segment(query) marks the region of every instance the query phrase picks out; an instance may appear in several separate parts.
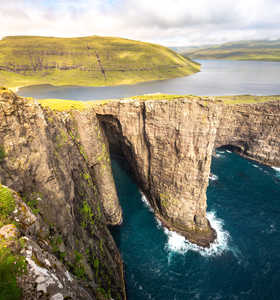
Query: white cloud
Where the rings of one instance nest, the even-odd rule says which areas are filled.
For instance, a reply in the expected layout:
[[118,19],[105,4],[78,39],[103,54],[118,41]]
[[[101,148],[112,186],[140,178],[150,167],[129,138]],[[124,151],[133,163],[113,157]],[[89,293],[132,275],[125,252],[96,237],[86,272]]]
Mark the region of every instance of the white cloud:
[[30,0],[0,0],[1,7],[0,14],[0,36],[26,34],[57,36],[74,36],[101,35],[120,36],[135,39],[155,42],[167,45],[183,45],[202,44],[244,39],[273,38],[280,38],[279,18],[280,14],[280,0],[211,0],[194,0],[190,1],[182,0],[91,0],[38,0],[34,1]]

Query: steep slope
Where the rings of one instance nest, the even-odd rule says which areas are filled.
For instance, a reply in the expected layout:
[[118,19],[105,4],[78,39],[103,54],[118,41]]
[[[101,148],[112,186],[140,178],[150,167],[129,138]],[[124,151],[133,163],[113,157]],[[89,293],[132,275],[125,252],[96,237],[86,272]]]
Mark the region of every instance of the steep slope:
[[164,79],[189,75],[200,70],[199,65],[189,59],[185,58],[169,49],[159,45],[118,38],[97,36],[77,38],[62,38],[27,36],[4,37],[0,42],[0,85],[11,87],[38,84],[99,86],[126,84],[130,84],[144,81]]
[[[27,274],[29,280],[23,282],[25,299],[58,299],[50,296],[60,292],[65,299],[125,299],[125,290],[121,257],[106,224],[121,224],[122,216],[111,171],[110,159],[105,138],[93,111],[65,113],[55,113],[51,110],[43,109],[33,101],[20,98],[8,90],[0,90],[0,183],[17,192],[12,198],[19,198],[17,205],[6,205],[9,198],[12,204],[11,197],[5,197],[9,192],[0,195],[0,226],[15,223],[20,232],[17,236],[25,236],[29,241],[24,255],[27,259],[28,267],[32,274]],[[28,218],[12,215],[21,209],[31,219],[30,224],[25,224]],[[32,214],[28,213],[23,201],[30,207]],[[66,278],[73,278],[73,290],[71,295],[71,280]],[[65,269],[73,275],[65,277]],[[50,263],[42,263],[47,256]],[[33,225],[31,231],[27,225]],[[7,206],[10,210],[1,209]],[[61,280],[56,281],[54,275]],[[44,279],[44,273],[49,280]],[[55,256],[60,262],[56,263]]]
[[203,46],[199,48],[184,49],[178,52],[184,56],[187,56],[193,59],[211,59],[246,60],[250,60],[273,61],[280,61],[280,40],[271,41],[262,40],[258,41],[249,41],[231,42],[218,45],[208,46]]

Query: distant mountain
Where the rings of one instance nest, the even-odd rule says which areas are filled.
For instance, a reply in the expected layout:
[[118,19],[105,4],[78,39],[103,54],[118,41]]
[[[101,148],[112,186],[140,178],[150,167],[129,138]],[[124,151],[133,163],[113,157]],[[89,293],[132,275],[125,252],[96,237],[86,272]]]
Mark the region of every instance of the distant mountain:
[[198,48],[192,48],[179,50],[178,52],[182,54],[183,56],[192,58],[193,59],[213,59],[236,60],[250,60],[273,61],[280,61],[280,39],[272,41],[264,40],[241,41],[235,42],[230,42],[218,45],[206,46],[202,46]]
[[10,87],[38,84],[69,85],[102,86],[125,84],[129,84],[146,81],[165,79],[188,75],[200,71],[200,65],[163,46],[148,43],[113,37],[101,37],[97,36],[74,38],[62,38],[31,36],[14,36],[3,38],[0,42],[0,85]]

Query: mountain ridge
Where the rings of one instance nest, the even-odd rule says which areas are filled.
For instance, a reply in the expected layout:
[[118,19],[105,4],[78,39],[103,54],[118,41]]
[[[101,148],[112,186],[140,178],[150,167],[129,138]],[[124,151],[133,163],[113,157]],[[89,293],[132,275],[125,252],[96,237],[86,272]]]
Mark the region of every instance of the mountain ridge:
[[197,47],[191,47],[187,50],[186,47],[174,47],[174,49],[184,56],[188,56],[193,59],[215,59],[238,60],[249,60],[272,61],[280,61],[280,39],[271,41],[269,40],[254,40],[231,42],[224,43],[222,44],[208,45]]

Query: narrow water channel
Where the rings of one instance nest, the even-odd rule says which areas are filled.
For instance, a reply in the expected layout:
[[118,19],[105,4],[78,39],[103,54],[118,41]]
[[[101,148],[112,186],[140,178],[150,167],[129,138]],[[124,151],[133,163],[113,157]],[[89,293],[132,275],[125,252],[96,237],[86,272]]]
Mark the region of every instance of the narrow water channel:
[[165,229],[159,224],[133,181],[118,161],[113,161],[113,171],[124,215],[124,222],[122,226],[113,229],[113,235],[122,254],[125,266],[128,300],[140,300],[151,299],[159,300],[218,299],[263,299],[279,300],[280,268],[280,173],[276,170],[246,160],[233,153],[225,151],[218,151],[217,157],[213,158],[212,169],[213,176],[207,191],[208,201],[208,216],[218,232],[219,236],[218,242],[209,250],[205,251],[187,242],[180,236]]

